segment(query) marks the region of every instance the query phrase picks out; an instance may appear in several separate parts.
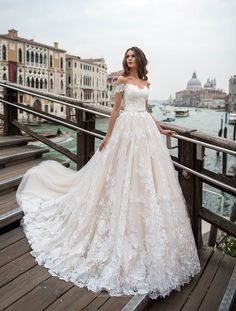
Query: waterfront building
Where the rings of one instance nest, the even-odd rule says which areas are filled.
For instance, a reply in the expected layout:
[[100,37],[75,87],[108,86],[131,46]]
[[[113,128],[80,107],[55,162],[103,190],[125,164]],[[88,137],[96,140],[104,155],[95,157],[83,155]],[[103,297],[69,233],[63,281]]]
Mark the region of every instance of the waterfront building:
[[[14,29],[10,29],[7,34],[0,34],[0,80],[2,80],[16,83],[33,88],[62,95],[66,95],[65,78],[66,73],[65,68],[65,50],[59,48],[58,42],[54,42],[53,46],[48,45],[34,41],[34,39],[27,39],[18,36],[18,32]],[[53,112],[56,116],[65,117],[65,108],[60,105],[25,95],[19,95],[18,102],[34,107],[36,109],[41,109],[46,112]],[[27,122],[33,122],[38,119],[20,110],[19,115],[19,120]]]
[[226,106],[226,110],[229,112],[236,112],[236,75],[233,75],[229,80],[229,93],[227,97]]
[[108,75],[107,82],[107,89],[109,102],[109,106],[112,107],[114,106],[115,100],[115,83],[120,75],[122,75],[123,71],[124,70],[120,70],[118,71],[112,72]]
[[192,78],[188,81],[186,89],[176,92],[174,103],[175,106],[197,107],[221,109],[225,107],[226,93],[222,90],[216,88],[216,79],[210,79],[208,78],[203,88],[201,82],[197,77],[196,72],[193,72]]

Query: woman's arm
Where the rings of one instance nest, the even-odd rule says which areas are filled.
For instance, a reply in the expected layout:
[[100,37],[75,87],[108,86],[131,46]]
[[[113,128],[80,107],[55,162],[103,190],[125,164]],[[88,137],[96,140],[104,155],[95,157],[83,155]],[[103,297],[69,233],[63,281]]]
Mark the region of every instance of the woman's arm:
[[[99,147],[99,151],[101,151],[105,146],[109,140],[110,137],[115,123],[120,111],[123,96],[123,92],[116,92],[115,97],[115,103],[112,110],[109,120],[107,133],[106,134],[102,141],[102,142]],[[119,77],[116,84],[117,86],[125,82],[125,78],[121,76],[122,77]]]
[[167,135],[170,136],[168,135],[178,134],[174,131],[170,130],[166,130],[162,128],[158,122],[159,121],[156,121],[152,114],[148,111],[148,101],[146,101],[146,110],[151,116],[155,123],[161,134]]

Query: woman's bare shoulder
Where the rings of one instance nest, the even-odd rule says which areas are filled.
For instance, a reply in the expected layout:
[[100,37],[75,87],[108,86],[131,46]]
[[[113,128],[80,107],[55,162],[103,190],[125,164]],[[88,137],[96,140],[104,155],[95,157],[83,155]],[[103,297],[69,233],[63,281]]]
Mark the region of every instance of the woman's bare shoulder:
[[119,84],[126,84],[127,82],[127,77],[120,75],[117,80],[116,82],[117,86]]

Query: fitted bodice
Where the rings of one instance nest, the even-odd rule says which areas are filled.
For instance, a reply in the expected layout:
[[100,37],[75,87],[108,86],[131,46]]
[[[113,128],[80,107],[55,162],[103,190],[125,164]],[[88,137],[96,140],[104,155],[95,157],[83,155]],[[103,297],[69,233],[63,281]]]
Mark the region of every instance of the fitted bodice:
[[123,99],[124,101],[124,111],[137,112],[145,112],[146,110],[146,100],[148,99],[148,95],[149,91],[147,85],[142,88],[134,84],[128,83],[127,84],[123,84],[117,85],[116,90],[117,91],[115,92],[124,91]]

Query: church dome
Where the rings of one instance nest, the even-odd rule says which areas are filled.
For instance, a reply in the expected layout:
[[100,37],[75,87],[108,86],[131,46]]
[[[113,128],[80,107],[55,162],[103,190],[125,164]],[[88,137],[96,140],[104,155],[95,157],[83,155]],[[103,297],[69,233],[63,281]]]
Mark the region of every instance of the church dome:
[[197,76],[195,72],[194,72],[191,79],[188,81],[187,86],[187,90],[198,90],[202,89],[201,83],[199,79],[197,79]]

